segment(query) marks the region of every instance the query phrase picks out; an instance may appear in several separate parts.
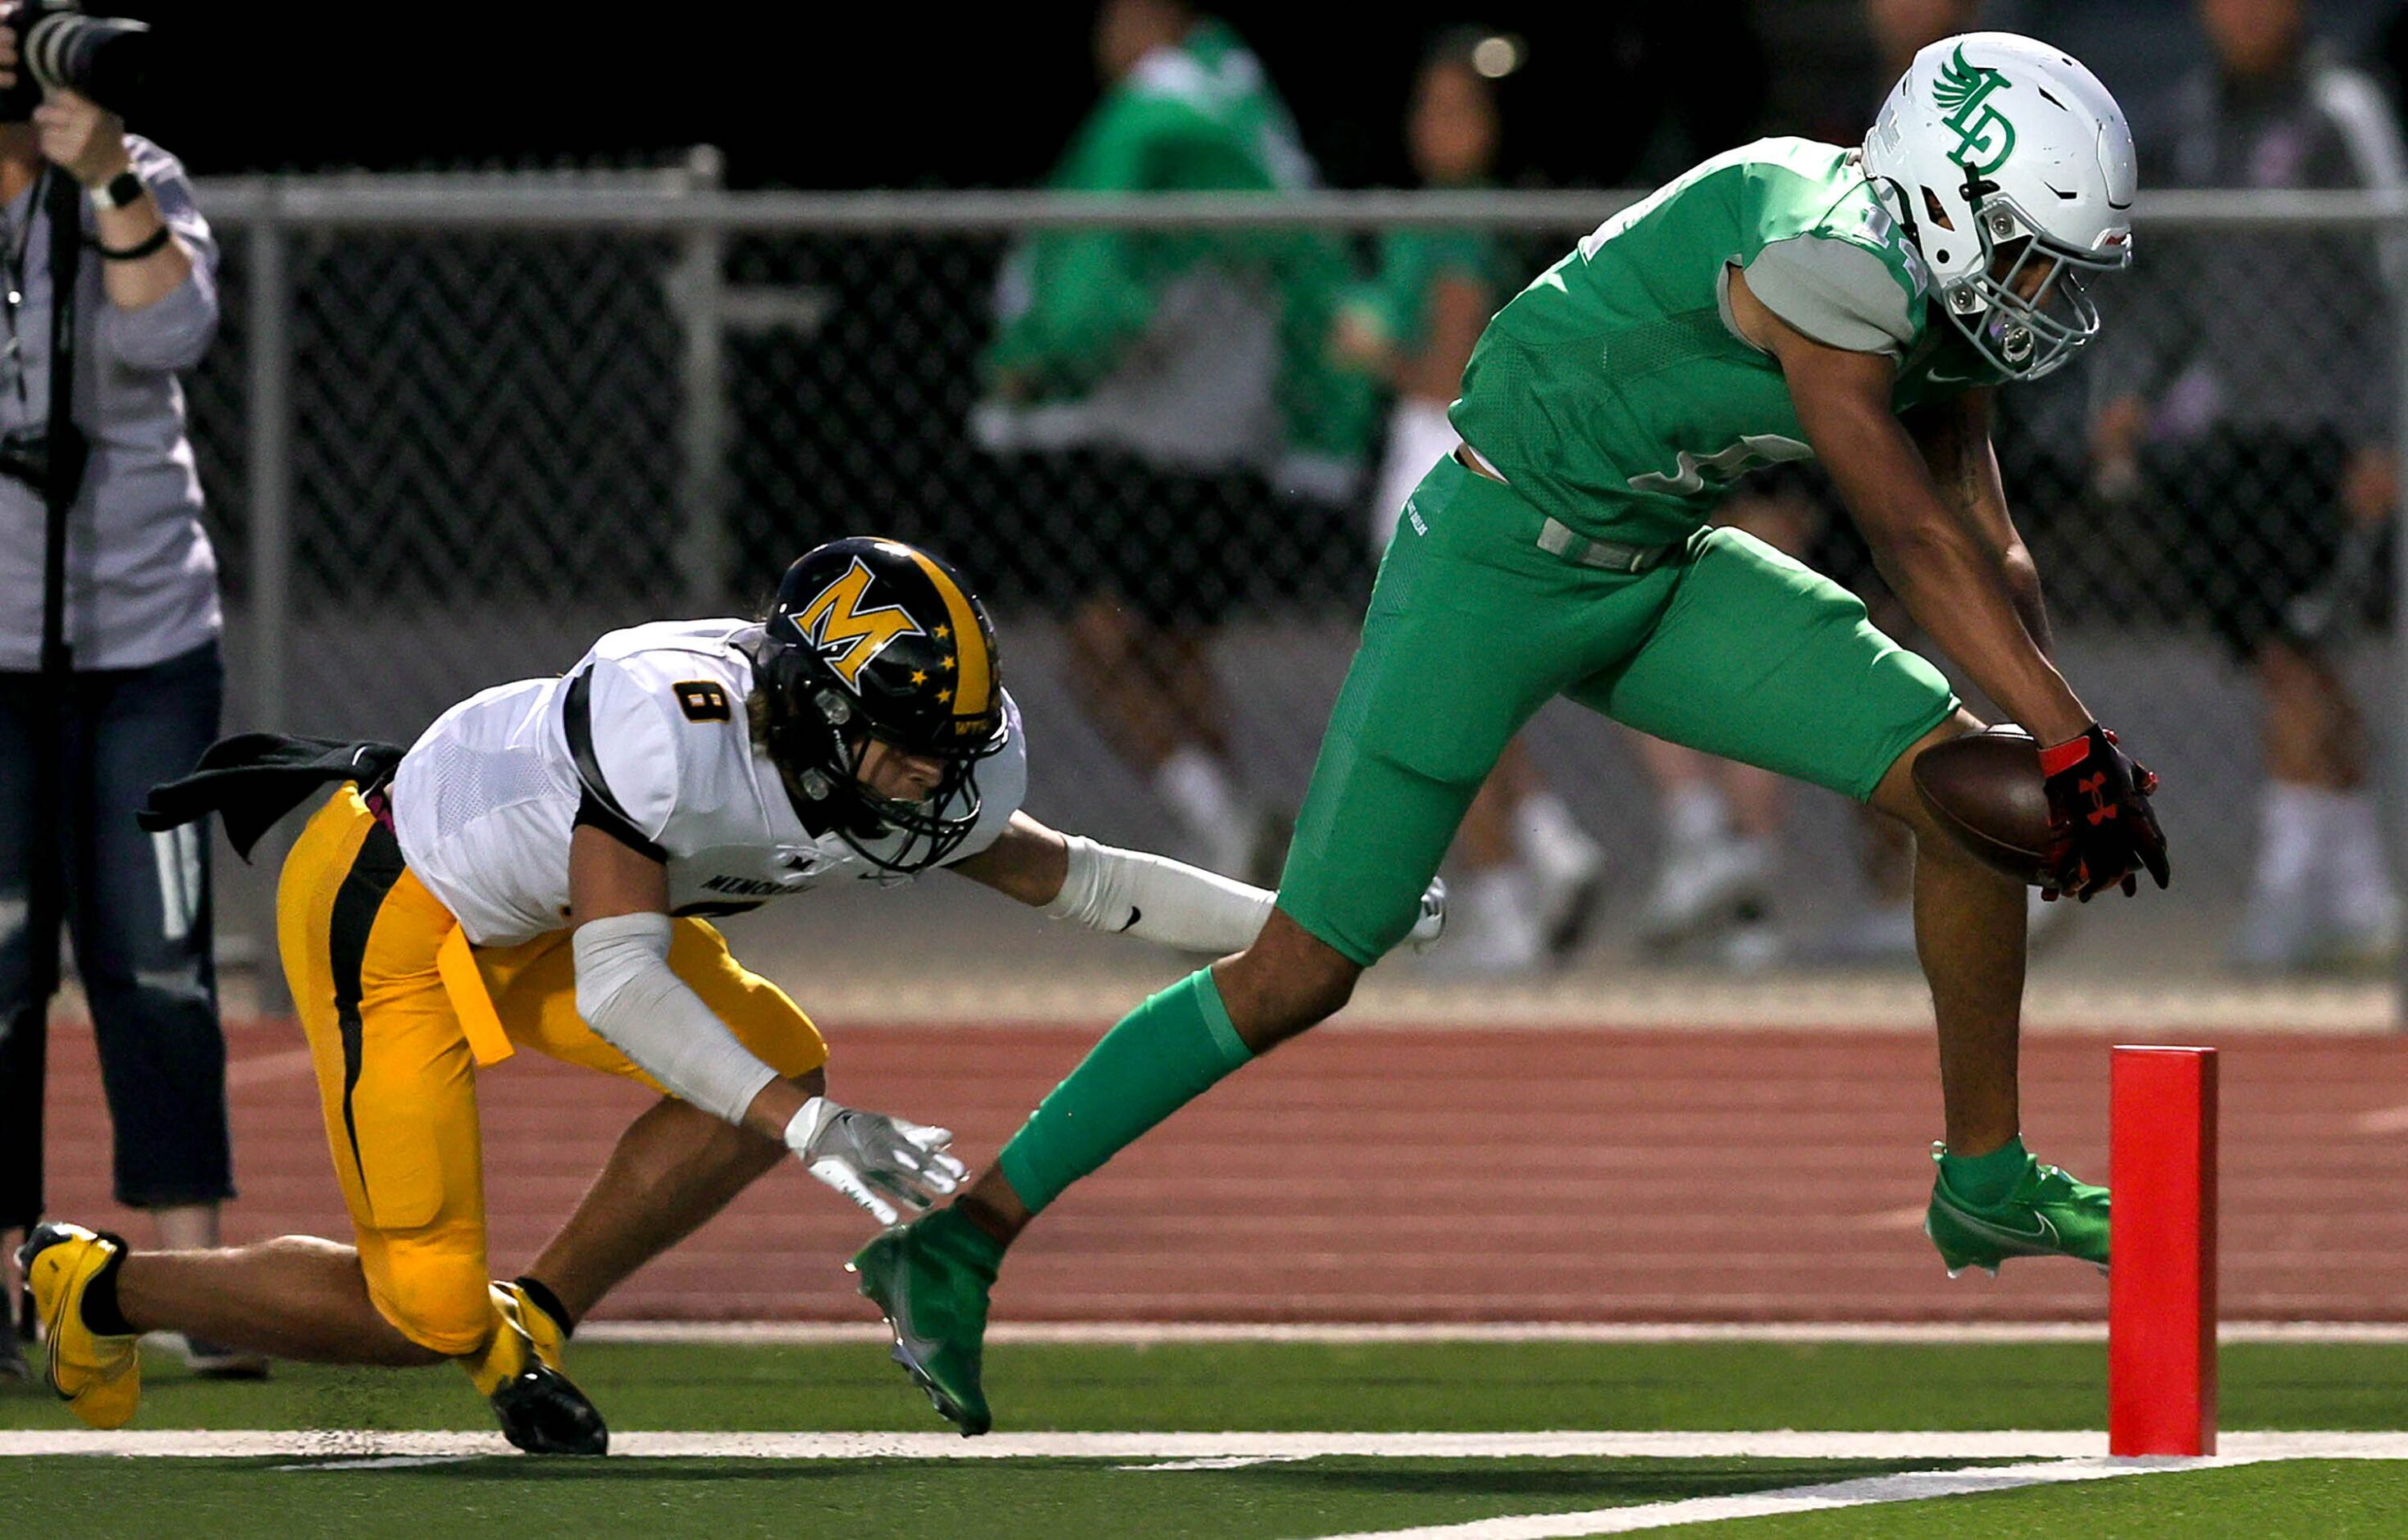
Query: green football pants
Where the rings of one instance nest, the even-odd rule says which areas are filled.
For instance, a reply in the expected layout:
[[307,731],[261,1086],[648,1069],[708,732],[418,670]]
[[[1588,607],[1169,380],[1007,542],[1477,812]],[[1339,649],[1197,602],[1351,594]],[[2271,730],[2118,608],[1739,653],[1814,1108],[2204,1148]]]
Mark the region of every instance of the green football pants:
[[1867,799],[1901,753],[1946,718],[1957,702],[1939,671],[1872,627],[1861,602],[1830,580],[1737,530],[1699,530],[1681,558],[1635,576],[1577,565],[1538,548],[1543,517],[1509,488],[1442,459],[1409,498],[1379,575],[1359,645],[1324,738],[1279,891],[1279,905],[1310,933],[1366,966],[1402,939],[1469,805],[1510,741],[1543,704],[1559,693],[1650,734]]

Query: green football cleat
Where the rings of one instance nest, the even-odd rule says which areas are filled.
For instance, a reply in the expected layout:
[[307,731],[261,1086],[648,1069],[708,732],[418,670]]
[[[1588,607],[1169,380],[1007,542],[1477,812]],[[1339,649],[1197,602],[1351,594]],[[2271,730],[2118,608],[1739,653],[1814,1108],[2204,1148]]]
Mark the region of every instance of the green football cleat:
[[881,1233],[846,1265],[860,1277],[859,1291],[880,1307],[895,1335],[894,1358],[928,1396],[939,1414],[959,1425],[964,1437],[986,1433],[993,1422],[982,1386],[982,1347],[989,1297],[1002,1252],[1002,1246],[951,1208]]
[[[1924,1227],[1952,1278],[1970,1267],[1979,1267],[1995,1276],[2002,1262],[2009,1257],[2062,1255],[2090,1262],[2105,1272],[2110,1257],[2110,1196],[2107,1189],[2082,1184],[2057,1167],[2041,1164],[2032,1159],[2012,1192],[1997,1205],[1974,1205],[1951,1191],[1943,1175],[1936,1176]],[[1931,1150],[1936,1164],[1944,1151],[1944,1145],[1935,1143]]]

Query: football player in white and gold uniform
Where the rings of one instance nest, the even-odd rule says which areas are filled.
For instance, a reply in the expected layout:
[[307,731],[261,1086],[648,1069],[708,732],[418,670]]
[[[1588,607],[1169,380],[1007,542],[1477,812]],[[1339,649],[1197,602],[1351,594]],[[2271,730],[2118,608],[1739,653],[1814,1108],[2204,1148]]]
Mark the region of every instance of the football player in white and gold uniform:
[[[22,1254],[50,1335],[50,1382],[89,1424],[122,1426],[139,1402],[136,1333],[173,1329],[280,1357],[403,1366],[458,1359],[523,1449],[601,1453],[604,1420],[561,1370],[561,1345],[579,1318],[637,1267],[698,1226],[786,1152],[886,1223],[954,1190],[965,1175],[946,1132],[829,1101],[821,1035],[785,992],[736,962],[710,918],[837,881],[905,879],[941,864],[1057,917],[1194,949],[1225,953],[1248,944],[1269,913],[1270,893],[1174,863],[1056,833],[1022,812],[1026,750],[984,610],[949,566],[910,545],[855,537],[818,548],[792,565],[767,620],[666,621],[608,634],[567,675],[499,686],[453,706],[408,750],[248,735],[214,747],[194,777],[155,791],[149,818],[165,824],[221,810],[240,847],[326,780],[342,782],[295,842],[280,881],[280,948],[318,1070],[326,1131],[356,1243],[294,1237],[213,1252],[131,1252],[121,1240],[70,1225],[42,1226]],[[585,1201],[522,1278],[489,1283],[475,1075],[523,1048],[639,1081],[664,1095],[629,1127]]]

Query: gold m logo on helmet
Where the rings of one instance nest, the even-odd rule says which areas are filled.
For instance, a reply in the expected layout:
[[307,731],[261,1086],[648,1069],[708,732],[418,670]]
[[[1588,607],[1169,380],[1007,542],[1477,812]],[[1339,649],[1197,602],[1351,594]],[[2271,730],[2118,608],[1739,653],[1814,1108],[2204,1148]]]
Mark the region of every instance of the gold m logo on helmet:
[[923,627],[899,605],[863,609],[861,602],[873,578],[869,568],[856,556],[845,573],[812,599],[795,619],[796,625],[849,686],[858,688],[860,672],[900,636],[925,635]]

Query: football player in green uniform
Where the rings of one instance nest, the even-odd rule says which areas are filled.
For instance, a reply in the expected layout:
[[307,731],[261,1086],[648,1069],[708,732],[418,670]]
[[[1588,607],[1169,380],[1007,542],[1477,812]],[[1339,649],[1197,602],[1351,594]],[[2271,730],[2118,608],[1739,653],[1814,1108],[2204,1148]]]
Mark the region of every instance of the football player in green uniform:
[[853,1264],[896,1332],[896,1357],[966,1433],[989,1426],[979,1367],[988,1294],[1006,1245],[1065,1188],[1229,1072],[1342,1007],[1360,972],[1403,937],[1463,812],[1505,745],[1541,706],[1560,693],[1658,737],[1833,788],[1907,822],[1917,836],[1914,918],[1938,1024],[1945,1128],[1926,1226],[1951,1272],[2030,1254],[2108,1262],[2108,1195],[2027,1154],[2020,1137],[2016,1061],[2025,957],[2025,891],[1958,849],[1919,804],[1909,771],[1920,751],[1977,728],[1938,671],[1871,627],[1859,600],[1751,536],[1705,523],[1729,479],[1764,462],[1820,458],[1894,590],[1936,645],[2037,739],[2056,834],[2044,891],[2085,899],[2168,869],[2149,795],[2155,785],[2053,667],[2038,573],[2009,516],[1988,436],[1993,389],[2058,368],[2100,328],[2085,282],[2128,265],[2135,159],[2124,116],[2094,75],[2057,49],[2008,34],[1969,34],[1918,53],[1860,148],[1773,138],[1716,156],[1606,222],[1503,308],[1477,344],[1451,417],[1463,444],[1431,469],[1406,504],[1316,765],[1272,917],[1254,945],[1153,997],[1119,1023],[1042,1104],[962,1202],[872,1241]]

